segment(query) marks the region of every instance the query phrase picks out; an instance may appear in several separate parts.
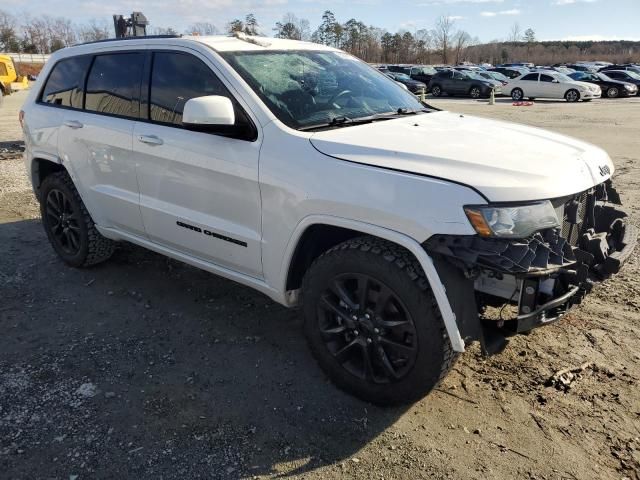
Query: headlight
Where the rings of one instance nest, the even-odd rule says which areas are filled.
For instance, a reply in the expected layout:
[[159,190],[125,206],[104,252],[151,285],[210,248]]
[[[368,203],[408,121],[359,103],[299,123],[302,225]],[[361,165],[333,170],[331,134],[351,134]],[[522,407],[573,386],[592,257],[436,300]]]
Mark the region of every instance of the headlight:
[[479,235],[485,237],[491,237],[524,238],[539,230],[560,226],[555,209],[549,200],[517,206],[466,206],[464,210],[471,224]]
[[633,91],[635,89],[634,86],[630,85],[625,85],[625,89],[631,91]]

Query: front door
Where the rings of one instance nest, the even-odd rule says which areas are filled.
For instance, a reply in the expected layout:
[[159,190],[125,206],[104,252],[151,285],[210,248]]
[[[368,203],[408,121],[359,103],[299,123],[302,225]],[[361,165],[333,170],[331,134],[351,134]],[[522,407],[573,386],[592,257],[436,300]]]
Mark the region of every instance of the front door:
[[[200,259],[259,278],[262,274],[261,251],[261,202],[258,178],[258,165],[260,144],[255,127],[243,109],[214,72],[206,59],[178,50],[153,52],[150,71],[149,97],[143,108],[143,120],[135,124],[133,148],[138,168],[138,179],[140,190],[140,205],[145,229],[151,241]],[[185,129],[181,123],[184,106],[189,99],[208,95],[223,95],[231,98],[235,105],[236,125],[243,125],[255,134],[227,136]]]

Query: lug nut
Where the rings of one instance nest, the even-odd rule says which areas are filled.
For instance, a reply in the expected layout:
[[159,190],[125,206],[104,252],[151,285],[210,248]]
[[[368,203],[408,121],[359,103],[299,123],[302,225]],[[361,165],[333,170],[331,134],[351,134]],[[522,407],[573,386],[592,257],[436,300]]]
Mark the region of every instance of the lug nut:
[[359,331],[355,330],[353,332],[355,336],[358,336],[359,335]]
[[371,338],[367,338],[367,343],[372,343],[372,339]]
[[378,328],[374,328],[374,333],[378,334],[379,333],[379,329]]
[[370,319],[370,315],[367,313],[366,315],[365,313],[365,318],[368,319]]

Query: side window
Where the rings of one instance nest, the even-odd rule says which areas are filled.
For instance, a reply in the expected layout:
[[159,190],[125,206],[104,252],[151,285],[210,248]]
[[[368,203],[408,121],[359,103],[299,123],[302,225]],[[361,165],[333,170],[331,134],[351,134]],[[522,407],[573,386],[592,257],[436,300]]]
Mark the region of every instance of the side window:
[[538,74],[536,73],[532,74],[529,74],[524,76],[521,80],[526,81],[537,81],[538,79]]
[[466,76],[460,72],[458,71],[454,71],[453,74],[453,78],[458,80],[466,78]]
[[96,56],[87,80],[85,110],[95,112],[134,118],[139,118],[139,92],[144,59],[144,53],[124,53],[122,54],[106,54]]
[[540,77],[540,81],[543,82],[553,82],[554,78],[551,76],[542,74]]
[[84,56],[74,57],[61,60],[55,65],[50,74],[43,89],[40,101],[44,103],[77,109],[82,109],[83,105],[83,86],[87,69],[91,61],[92,57],[88,55]]
[[219,95],[231,97],[223,84],[207,65],[190,54],[173,52],[154,52],[150,91],[149,117],[152,121],[182,125],[182,115],[185,103],[190,99],[210,95]]

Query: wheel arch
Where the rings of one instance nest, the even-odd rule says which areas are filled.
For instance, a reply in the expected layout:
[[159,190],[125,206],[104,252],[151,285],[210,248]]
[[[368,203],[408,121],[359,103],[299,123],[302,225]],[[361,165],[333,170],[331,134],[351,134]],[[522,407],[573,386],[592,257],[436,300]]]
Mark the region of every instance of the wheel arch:
[[[299,295],[295,294],[300,288],[304,275],[314,260],[327,250],[344,241],[358,236],[369,235],[389,241],[407,250],[415,259],[423,270],[438,304],[449,338],[455,351],[461,352],[465,351],[465,345],[459,330],[455,314],[447,296],[446,290],[432,259],[418,241],[406,235],[384,227],[334,216],[313,215],[305,218],[297,226],[286,249],[281,285],[287,301],[291,305],[296,304]],[[326,238],[318,237],[325,234]]]
[[55,158],[40,156],[36,156],[31,161],[31,179],[34,192],[37,198],[39,198],[40,187],[45,178],[55,172],[62,171],[66,171],[66,169],[62,164],[59,159]]

